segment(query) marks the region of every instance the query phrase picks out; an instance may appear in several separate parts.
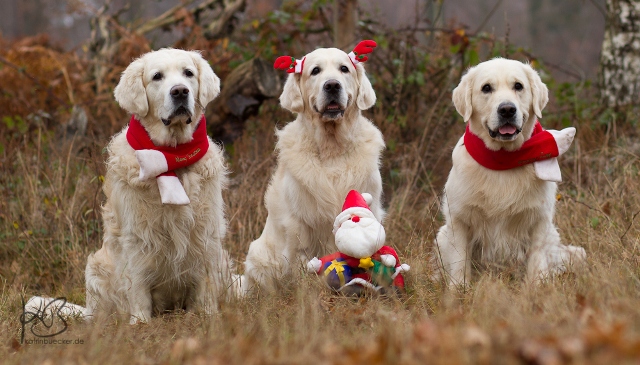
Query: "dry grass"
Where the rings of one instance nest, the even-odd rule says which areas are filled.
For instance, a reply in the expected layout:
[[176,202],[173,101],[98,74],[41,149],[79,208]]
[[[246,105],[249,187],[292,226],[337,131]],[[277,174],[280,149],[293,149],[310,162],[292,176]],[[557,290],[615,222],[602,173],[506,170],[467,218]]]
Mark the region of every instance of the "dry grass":
[[[84,303],[83,274],[86,255],[100,246],[99,206],[103,198],[100,190],[104,156],[100,152],[107,139],[76,138],[62,143],[44,130],[26,134],[24,139],[5,152],[2,163],[1,235],[0,351],[10,353],[2,361],[16,363],[293,363],[426,363],[632,363],[640,359],[640,296],[639,223],[632,220],[640,210],[638,170],[640,143],[622,138],[602,145],[587,125],[577,125],[581,132],[575,146],[562,160],[565,181],[561,186],[556,219],[564,240],[587,248],[588,264],[584,270],[534,287],[523,284],[514,268],[482,274],[467,291],[449,291],[429,278],[428,258],[434,233],[441,223],[437,207],[439,194],[448,170],[450,148],[464,127],[449,113],[424,122],[442,129],[428,132],[426,141],[420,136],[386,153],[383,171],[389,216],[386,222],[389,240],[413,268],[408,277],[408,296],[400,299],[367,298],[353,299],[330,296],[313,276],[306,276],[277,295],[228,302],[215,317],[177,313],[154,319],[146,325],[130,326],[114,320],[94,326],[75,322],[55,339],[81,339],[84,344],[58,345],[19,345],[21,297],[36,294],[59,295],[79,304]],[[237,261],[243,261],[249,242],[260,233],[266,213],[261,200],[274,164],[274,120],[284,121],[291,118],[272,101],[263,107],[263,116],[250,121],[243,137],[230,149],[231,186],[225,195],[231,227],[225,244]],[[441,133],[442,139],[427,146],[430,133]]]

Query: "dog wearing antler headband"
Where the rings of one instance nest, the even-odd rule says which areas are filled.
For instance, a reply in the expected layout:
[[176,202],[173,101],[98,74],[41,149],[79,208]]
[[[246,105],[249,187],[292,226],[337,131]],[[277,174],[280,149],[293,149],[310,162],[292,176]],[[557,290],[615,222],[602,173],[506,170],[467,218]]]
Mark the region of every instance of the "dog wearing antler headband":
[[585,261],[584,248],[562,244],[557,229],[553,223],[556,197],[557,182],[562,180],[557,158],[568,150],[575,134],[575,128],[545,131],[540,124],[541,112],[548,101],[548,91],[537,72],[529,65],[513,60],[496,58],[469,69],[453,92],[452,98],[456,109],[468,123],[466,131],[455,147],[452,155],[453,165],[445,186],[441,209],[447,223],[439,229],[436,239],[436,258],[450,285],[468,285],[476,268],[501,267],[514,265],[526,268],[526,276],[529,281],[536,281],[571,269],[571,265]]
[[308,260],[315,256],[319,257],[336,250],[331,228],[336,216],[341,210],[344,197],[352,189],[372,194],[370,209],[379,222],[385,216],[381,204],[382,183],[379,170],[380,156],[384,143],[381,132],[361,113],[375,104],[376,96],[362,64],[377,44],[373,41],[362,41],[350,54],[335,48],[319,48],[299,60],[290,56],[279,57],[274,64],[275,68],[289,72],[280,100],[282,107],[298,115],[296,119],[277,132],[277,167],[265,195],[265,202],[268,215],[262,235],[251,243],[245,263],[245,274],[242,279],[242,286],[245,292],[259,288],[266,291],[272,291],[297,268],[301,269]]

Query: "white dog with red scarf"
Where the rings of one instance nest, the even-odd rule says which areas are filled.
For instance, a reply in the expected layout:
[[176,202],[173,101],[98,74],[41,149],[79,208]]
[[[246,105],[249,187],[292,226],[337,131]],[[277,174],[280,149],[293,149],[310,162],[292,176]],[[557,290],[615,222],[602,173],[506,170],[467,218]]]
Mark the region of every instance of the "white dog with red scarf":
[[[113,137],[108,146],[107,170],[103,187],[106,199],[103,209],[104,234],[102,248],[88,257],[86,269],[86,308],[68,304],[58,313],[84,315],[87,319],[114,314],[123,315],[131,323],[150,320],[152,316],[176,309],[209,313],[215,311],[219,301],[225,299],[231,286],[231,260],[221,243],[226,231],[222,191],[228,178],[221,147],[213,143],[207,135],[204,108],[220,92],[220,81],[206,60],[197,52],[174,49],[163,49],[140,56],[127,67],[114,91],[116,102],[132,115],[127,127]],[[60,301],[55,302],[50,298],[33,297],[26,306],[31,311],[54,310]]]
[[537,120],[542,117],[541,112],[548,101],[548,91],[537,73],[527,64],[512,60],[496,58],[469,69],[453,92],[453,101],[456,109],[468,123],[466,132],[456,145],[452,154],[453,166],[445,186],[441,209],[447,222],[439,231],[436,238],[436,258],[450,285],[467,285],[471,278],[473,266],[482,267],[496,264],[502,266],[518,263],[525,265],[527,279],[534,282],[550,275],[564,272],[585,259],[585,251],[581,247],[562,245],[554,220],[557,183],[561,178],[557,157],[569,149],[575,134],[575,128],[567,128],[560,131],[544,131]]
[[208,313],[215,312],[218,302],[233,293],[230,257],[221,245],[226,231],[222,193],[228,179],[222,149],[207,136],[204,107],[220,93],[220,80],[200,53],[175,49],[162,49],[141,56],[127,67],[114,91],[116,102],[132,115],[127,127],[113,137],[108,147],[107,170],[103,187],[106,198],[102,213],[104,228],[102,248],[88,257],[86,271],[86,308],[68,303],[50,298],[32,297],[24,308],[28,311],[83,316],[87,319],[115,314],[122,315],[132,324],[175,309]]
[[150,320],[151,316],[175,309],[208,313],[215,311],[219,301],[224,300],[231,285],[231,259],[221,244],[226,231],[222,191],[228,179],[222,149],[207,136],[204,108],[220,92],[220,81],[208,63],[199,53],[174,49],[163,49],[142,56],[128,66],[114,92],[115,98],[124,109],[133,114],[128,126],[112,138],[109,145],[104,190],[107,199],[103,209],[104,235],[102,248],[89,256],[86,269],[87,315],[119,313],[128,316],[131,323]]

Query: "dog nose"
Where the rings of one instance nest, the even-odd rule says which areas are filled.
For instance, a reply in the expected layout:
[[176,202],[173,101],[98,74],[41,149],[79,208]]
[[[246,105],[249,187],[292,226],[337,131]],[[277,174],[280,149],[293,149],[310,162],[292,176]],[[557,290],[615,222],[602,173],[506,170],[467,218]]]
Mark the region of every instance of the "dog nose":
[[187,97],[189,93],[189,89],[184,85],[177,85],[173,87],[172,87],[170,91],[170,95],[175,99],[183,99]]
[[515,104],[508,102],[506,103],[501,103],[498,107],[498,113],[501,117],[505,118],[509,118],[513,117],[516,113],[517,109],[515,105]]
[[329,80],[324,83],[323,87],[325,92],[330,93],[336,93],[340,91],[341,89],[341,84],[336,80]]

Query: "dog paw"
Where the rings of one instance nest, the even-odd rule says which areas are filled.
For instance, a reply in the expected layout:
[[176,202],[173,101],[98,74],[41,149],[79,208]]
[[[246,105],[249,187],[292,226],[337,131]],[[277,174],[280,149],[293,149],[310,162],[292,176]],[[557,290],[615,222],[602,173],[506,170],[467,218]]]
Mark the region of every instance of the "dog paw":
[[567,247],[566,247],[569,253],[569,258],[572,264],[579,264],[585,261],[586,261],[586,252],[584,248],[577,246],[568,245]]
[[132,325],[146,324],[147,322],[147,321],[144,316],[141,316],[131,315],[129,324]]
[[530,259],[529,266],[530,264],[529,273],[530,280],[544,280],[552,276],[561,274],[572,271],[572,269],[581,265],[586,259],[586,253],[583,247],[567,245],[553,245],[542,250],[535,252]]
[[230,294],[235,296],[236,298],[240,298],[244,297],[247,291],[246,284],[246,280],[244,276],[245,275],[241,275],[233,274],[232,277],[232,281],[230,289],[231,293]]

